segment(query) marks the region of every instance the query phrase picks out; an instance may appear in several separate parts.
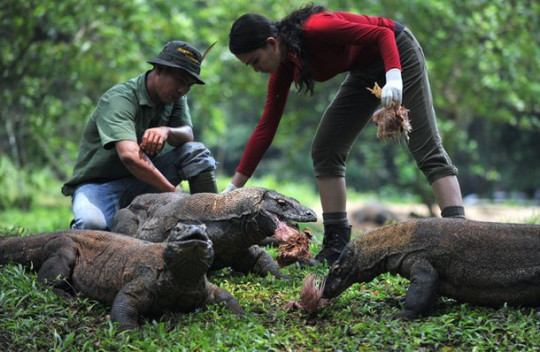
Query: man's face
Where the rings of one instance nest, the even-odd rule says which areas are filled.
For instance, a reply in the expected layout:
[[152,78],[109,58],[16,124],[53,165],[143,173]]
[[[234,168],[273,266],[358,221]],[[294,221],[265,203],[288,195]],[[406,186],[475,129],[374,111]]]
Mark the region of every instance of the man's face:
[[192,76],[182,69],[170,68],[161,68],[159,72],[159,80],[156,86],[157,93],[162,103],[167,104],[171,104],[178,100],[182,96],[186,95],[189,91],[192,85],[196,83],[196,81]]

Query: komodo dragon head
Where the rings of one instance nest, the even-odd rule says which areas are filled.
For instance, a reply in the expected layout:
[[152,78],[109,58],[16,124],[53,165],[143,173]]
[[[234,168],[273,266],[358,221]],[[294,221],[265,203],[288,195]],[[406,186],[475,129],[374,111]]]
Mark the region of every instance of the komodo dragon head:
[[303,205],[295,199],[284,195],[272,190],[264,189],[258,189],[262,193],[261,197],[261,201],[258,208],[275,216],[279,221],[290,222],[315,222],[317,219],[316,213],[311,209]]
[[245,242],[250,245],[255,244],[267,236],[271,236],[277,233],[278,229],[289,228],[294,232],[298,232],[298,227],[297,222],[313,222],[317,221],[317,214],[311,209],[303,205],[295,199],[284,195],[278,192],[264,188],[256,187],[251,187],[247,188],[243,188],[227,193],[225,202],[232,205],[236,204],[236,210],[230,213],[242,219],[243,225],[245,229],[243,239],[248,241],[248,233],[256,238],[258,236],[257,241],[249,242]]
[[326,276],[323,294],[323,298],[335,298],[353,284],[356,283],[370,282],[382,272],[379,267],[380,261],[371,260],[359,244],[355,245],[358,239],[358,237],[347,245],[342,252],[338,260],[330,267],[328,275]]
[[[167,266],[177,276],[199,277],[208,271],[213,261],[214,256],[213,245],[207,234],[205,225],[197,225],[177,223],[171,231],[166,243],[166,247],[164,251],[164,259]],[[189,267],[189,271],[184,269]]]

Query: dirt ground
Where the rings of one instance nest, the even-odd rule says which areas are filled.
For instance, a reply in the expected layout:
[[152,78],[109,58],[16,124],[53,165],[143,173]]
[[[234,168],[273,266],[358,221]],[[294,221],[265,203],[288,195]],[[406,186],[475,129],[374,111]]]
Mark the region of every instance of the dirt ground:
[[[483,205],[465,205],[465,209],[466,217],[471,220],[483,221],[506,222],[520,222],[525,221],[529,218],[536,216],[540,216],[540,206],[511,206],[495,204],[485,204]],[[398,217],[405,218],[411,218],[410,214],[413,213],[422,216],[429,216],[428,208],[424,205],[416,205],[412,206],[404,205],[389,205],[388,208],[394,212]],[[438,207],[435,207],[435,213],[439,213]]]
[[[381,220],[385,219],[402,221],[414,218],[423,217],[428,217],[429,213],[426,205],[403,205],[399,204],[393,205],[389,204],[367,203],[350,203],[348,207],[349,221],[353,227],[353,233],[364,232],[364,231],[381,225]],[[509,222],[520,223],[525,222],[535,217],[540,217],[540,206],[511,206],[499,204],[480,204],[476,205],[465,205],[466,218],[471,220],[495,222]],[[320,209],[316,209],[320,221],[322,222],[322,213]],[[435,214],[440,214],[438,207],[434,207]]]

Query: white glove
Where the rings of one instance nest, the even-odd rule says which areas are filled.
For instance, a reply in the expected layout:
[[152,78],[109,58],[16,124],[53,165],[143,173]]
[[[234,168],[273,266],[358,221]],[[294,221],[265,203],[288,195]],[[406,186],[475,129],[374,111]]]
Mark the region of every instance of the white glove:
[[226,188],[225,190],[221,192],[222,194],[227,193],[234,190],[238,188],[234,184],[230,183]]
[[381,98],[381,102],[384,107],[389,109],[393,107],[399,107],[402,102],[402,97],[403,85],[402,81],[401,72],[399,69],[394,68],[386,72],[386,84],[382,89]]

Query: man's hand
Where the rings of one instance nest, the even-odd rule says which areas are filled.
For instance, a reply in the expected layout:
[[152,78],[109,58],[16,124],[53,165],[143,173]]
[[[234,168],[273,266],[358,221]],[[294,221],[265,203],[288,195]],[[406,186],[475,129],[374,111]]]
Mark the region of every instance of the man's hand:
[[395,107],[399,107],[402,102],[402,95],[403,85],[402,81],[401,72],[399,69],[391,69],[386,72],[386,83],[382,89],[381,98],[381,102],[384,107],[388,109]]
[[167,179],[153,164],[149,156],[144,152],[142,150],[136,141],[126,140],[122,140],[115,143],[116,150],[121,161],[128,170],[138,179],[158,189],[163,192],[175,192],[175,187]]
[[152,156],[159,154],[162,150],[168,138],[170,129],[167,127],[158,127],[154,128],[147,129],[143,135],[142,140],[140,147],[147,155]]

